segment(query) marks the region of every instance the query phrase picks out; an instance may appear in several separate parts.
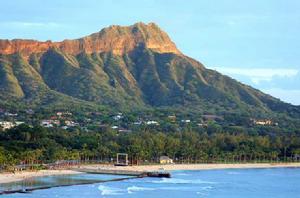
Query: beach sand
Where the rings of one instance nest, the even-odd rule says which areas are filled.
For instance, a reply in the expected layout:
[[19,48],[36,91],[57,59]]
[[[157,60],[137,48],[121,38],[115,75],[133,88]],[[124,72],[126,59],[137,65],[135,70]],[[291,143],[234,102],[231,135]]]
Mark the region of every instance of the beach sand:
[[91,169],[106,170],[117,170],[145,172],[148,171],[157,171],[164,170],[168,171],[177,170],[203,170],[224,169],[232,169],[253,168],[278,168],[283,167],[300,168],[300,163],[271,163],[273,164],[267,163],[247,163],[243,164],[165,164],[151,165],[129,166],[123,166],[101,165],[90,165],[80,167],[83,169],[88,169],[93,170]]
[[72,170],[41,170],[39,171],[22,171],[14,173],[1,173],[0,176],[0,184],[3,183],[7,183],[19,181],[23,180],[28,178],[45,176],[58,175],[65,175],[74,174],[78,174],[81,172],[77,172]]
[[[130,166],[118,166],[98,164],[92,165],[85,165],[81,166],[79,170],[82,169],[82,170],[86,169],[91,170],[102,170],[125,171],[140,172],[155,171],[159,171],[163,170],[167,171],[180,170],[202,170],[225,169],[232,169],[255,168],[276,168],[285,167],[296,168],[300,168],[300,163],[272,163],[274,164],[266,163],[254,163],[250,164],[244,163],[246,164],[178,164],[152,165]],[[0,173],[0,183],[8,183],[23,180],[27,178],[44,176],[57,175],[79,174],[81,172],[70,170],[42,170],[38,171],[24,171],[15,173]]]

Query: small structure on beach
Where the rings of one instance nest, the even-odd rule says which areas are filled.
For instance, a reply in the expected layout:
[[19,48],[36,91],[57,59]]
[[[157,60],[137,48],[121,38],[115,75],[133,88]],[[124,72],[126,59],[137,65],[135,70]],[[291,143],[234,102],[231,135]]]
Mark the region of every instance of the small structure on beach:
[[159,159],[160,164],[172,164],[173,162],[173,160],[167,156],[161,156]]
[[128,166],[128,154],[124,153],[117,153],[117,160],[115,166]]

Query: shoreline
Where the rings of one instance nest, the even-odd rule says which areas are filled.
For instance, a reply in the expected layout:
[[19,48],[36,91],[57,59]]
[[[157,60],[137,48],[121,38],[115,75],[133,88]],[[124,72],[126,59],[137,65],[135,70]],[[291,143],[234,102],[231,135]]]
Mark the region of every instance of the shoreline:
[[230,169],[245,169],[268,168],[300,168],[300,163],[246,163],[244,164],[159,164],[151,165],[129,166],[118,166],[98,164],[90,165],[83,165],[79,168],[72,170],[68,169],[62,170],[51,170],[29,171],[25,171],[13,173],[0,173],[0,185],[5,183],[9,183],[21,181],[29,178],[38,177],[57,175],[61,175],[80,174],[85,172],[79,172],[87,169],[91,171],[95,170],[95,171],[99,170],[104,171],[118,171],[139,172],[141,173],[151,171],[168,171],[191,170],[207,170]]
[[48,176],[59,175],[66,175],[77,174],[81,174],[81,172],[79,172],[71,170],[41,170],[37,171],[21,171],[13,173],[6,172],[4,173],[0,173],[0,185],[5,183],[9,183],[16,182],[31,178],[38,177]]
[[81,170],[87,169],[91,171],[95,170],[95,171],[99,170],[116,171],[141,172],[156,171],[163,171],[161,170],[168,171],[191,170],[206,170],[229,169],[244,169],[267,168],[300,168],[300,163],[246,163],[244,164],[158,164],[150,165],[128,166],[124,166],[102,165],[91,165],[81,166],[81,168],[76,170],[78,170],[83,169]]

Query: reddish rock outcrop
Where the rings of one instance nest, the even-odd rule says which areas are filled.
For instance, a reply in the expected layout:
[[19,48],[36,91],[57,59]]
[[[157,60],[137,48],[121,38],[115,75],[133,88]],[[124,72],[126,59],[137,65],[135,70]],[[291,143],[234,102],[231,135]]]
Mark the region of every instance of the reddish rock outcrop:
[[181,52],[177,49],[175,44],[171,41],[167,34],[159,28],[156,24],[152,23],[147,24],[141,23],[137,23],[131,26],[112,26],[102,29],[101,31],[79,39],[71,40],[65,40],[61,42],[52,42],[50,41],[42,42],[34,40],[0,40],[0,54],[12,54],[18,52],[25,56],[28,56],[33,53],[39,53],[47,51],[51,47],[56,47],[69,54],[75,55],[81,52],[91,53],[96,52],[111,52],[118,55],[122,55],[131,51],[140,45],[145,45],[145,47],[160,53],[170,53],[181,54]]

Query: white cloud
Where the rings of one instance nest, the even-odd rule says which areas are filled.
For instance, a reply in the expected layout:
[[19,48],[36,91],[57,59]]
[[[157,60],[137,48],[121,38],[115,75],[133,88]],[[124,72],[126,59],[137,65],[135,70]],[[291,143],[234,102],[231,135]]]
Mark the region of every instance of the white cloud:
[[286,102],[291,103],[295,105],[300,105],[300,88],[299,84],[300,80],[300,69],[282,68],[246,68],[224,67],[212,67],[209,69],[214,69],[218,71],[223,74],[230,76],[242,82],[250,85],[263,91],[264,92],[269,94]]
[[295,105],[300,105],[300,90],[288,90],[276,88],[274,88],[270,89],[262,90],[262,91],[271,95],[275,97],[279,98],[284,101]]
[[55,28],[60,27],[60,24],[53,22],[32,22],[16,21],[10,21],[8,22],[2,22],[0,23],[0,27],[2,26],[6,27],[23,28]]
[[285,78],[289,78],[297,76],[299,72],[299,70],[295,69],[275,68],[245,68],[225,67],[213,67],[215,68],[210,68],[216,70],[224,74],[231,76],[241,76],[248,77],[251,81],[251,82],[255,84],[259,84],[263,81],[271,81],[275,77]]

